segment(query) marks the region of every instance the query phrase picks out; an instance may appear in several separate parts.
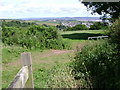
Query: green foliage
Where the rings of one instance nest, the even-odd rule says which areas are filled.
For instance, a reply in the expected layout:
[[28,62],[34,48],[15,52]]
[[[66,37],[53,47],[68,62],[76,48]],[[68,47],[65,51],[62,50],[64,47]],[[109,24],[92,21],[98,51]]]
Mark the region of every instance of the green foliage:
[[61,65],[56,63],[56,65],[51,68],[49,68],[49,70],[45,68],[42,68],[36,67],[39,68],[34,71],[33,72],[34,81],[36,82],[34,82],[35,88],[41,87],[39,88],[70,88],[77,87],[77,83],[78,84],[76,80],[74,80],[74,79],[70,73],[71,70],[69,68],[67,64],[61,64]]
[[[47,88],[76,88],[78,84],[77,82],[73,77],[70,72],[71,72],[71,70],[67,64],[61,64],[63,65],[58,64],[51,69],[51,72],[48,73],[50,73],[49,78],[46,82],[44,87]],[[79,84],[80,86],[80,83]]]
[[35,88],[41,87],[39,88],[44,88],[44,86],[46,82],[49,78],[50,71],[45,68],[41,68],[41,66],[39,69],[39,65],[37,69],[33,71],[34,83]]
[[110,36],[111,42],[116,43],[117,43],[119,49],[120,51],[120,16],[119,19],[115,21],[111,27],[110,28],[108,34]]
[[77,53],[74,59],[76,59],[73,62],[73,69],[74,67],[73,71],[75,76],[75,79],[80,79],[84,77],[89,86],[91,87],[92,84],[92,87],[99,88],[119,88],[120,84],[120,80],[119,75],[120,77],[120,71],[119,73],[120,69],[120,52],[116,49],[116,45],[115,44],[111,44],[105,41],[100,41],[96,43],[93,43],[90,45],[83,48],[82,51]]
[[67,31],[72,31],[83,30],[87,30],[89,29],[85,26],[87,25],[81,24],[79,24],[73,27],[69,27],[66,29],[64,30]]
[[3,26],[12,27],[10,26],[17,27],[27,27],[31,25],[36,25],[36,24],[32,22],[33,23],[21,21],[19,20],[15,20],[9,21],[3,20],[2,25]]
[[109,26],[105,26],[103,23],[99,22],[95,22],[92,26],[91,24],[89,29],[92,30],[96,30],[103,29],[107,29],[108,27]]
[[[57,49],[63,49],[67,48],[67,47],[62,40],[61,36],[58,33],[56,28],[51,26],[47,27],[45,26],[35,25],[31,25],[28,27],[26,27],[22,28],[24,27],[8,26],[10,27],[3,25],[2,30],[2,40],[4,44],[11,45],[17,45],[28,48],[37,48],[46,49],[44,48],[52,49],[50,48]],[[13,21],[12,22],[13,24]]]
[[2,49],[2,63],[7,63],[11,62],[15,60],[17,60],[17,59],[20,55],[20,53],[24,52],[28,52],[28,50],[29,49],[20,47],[14,46],[10,47],[7,47]]
[[87,10],[92,10],[93,12],[91,13],[97,13],[101,15],[104,14],[102,18],[104,19],[108,18],[106,16],[108,13],[113,19],[117,19],[119,17],[120,11],[120,2],[83,2],[81,2],[85,4],[84,5],[89,9]]
[[56,29],[57,28],[60,30],[68,28],[67,27],[63,25],[56,25]]

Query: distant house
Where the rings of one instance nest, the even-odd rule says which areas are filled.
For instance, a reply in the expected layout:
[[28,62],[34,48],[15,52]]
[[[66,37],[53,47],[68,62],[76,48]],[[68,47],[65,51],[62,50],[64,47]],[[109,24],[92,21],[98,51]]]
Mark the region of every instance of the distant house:
[[75,26],[79,24],[83,24],[80,22],[63,22],[62,25],[71,27]]
[[93,24],[94,23],[87,21],[89,22],[62,22],[62,25],[66,26],[73,27],[79,24],[83,24],[87,26],[89,29],[91,24],[92,26]]

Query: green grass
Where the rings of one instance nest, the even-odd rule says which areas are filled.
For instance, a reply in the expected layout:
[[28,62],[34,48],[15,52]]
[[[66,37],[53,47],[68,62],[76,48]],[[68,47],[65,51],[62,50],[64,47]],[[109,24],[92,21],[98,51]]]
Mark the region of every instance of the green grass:
[[[49,82],[51,78],[51,74],[56,74],[52,72],[54,71],[53,70],[58,68],[60,67],[56,67],[56,66],[64,64],[69,62],[70,60],[70,56],[74,55],[72,54],[74,53],[64,53],[66,54],[55,55],[44,57],[38,58],[40,57],[34,57],[33,55],[33,59],[37,60],[32,62],[34,63],[33,67],[33,73],[35,85],[35,88],[43,88],[47,87],[47,82]],[[41,52],[43,53],[39,56],[44,55],[44,52]],[[49,51],[46,52],[45,50],[46,55]],[[55,83],[54,81],[53,83]]]
[[21,66],[20,65],[20,54],[23,52],[32,52],[33,53],[40,52],[42,51],[38,49],[36,50],[28,50],[28,49],[17,46],[3,46],[2,51],[2,87],[5,88],[9,85],[7,84],[11,84],[10,83],[14,78]]
[[[7,47],[3,46],[2,51],[2,88],[6,88],[14,78],[16,74],[20,68],[20,64],[17,65],[16,63],[12,63],[12,62],[16,62],[19,58],[20,60],[20,53],[24,51],[26,51],[26,50],[20,47],[16,46],[5,46]],[[16,64],[15,66],[13,65]]]
[[50,25],[54,26],[59,25],[59,22],[46,21],[25,21],[28,22],[33,22],[38,24],[41,25],[43,24]]
[[45,83],[44,87],[47,88],[73,88],[77,87],[77,85],[81,84],[79,83],[75,80],[71,74],[71,70],[68,65],[70,64],[65,63],[67,64],[60,64],[62,65],[58,64],[51,69],[49,78],[48,79]]
[[17,58],[18,60],[18,56],[19,57],[21,52],[27,52],[28,50],[24,48],[20,47],[11,46],[11,48],[9,45],[8,47],[4,47],[2,50],[2,63],[9,63],[16,60]]
[[84,44],[89,43],[88,37],[98,36],[105,35],[106,31],[104,30],[84,30],[80,31],[66,31],[60,32],[60,33],[64,39],[65,42],[69,43],[73,50],[74,48],[75,50],[76,46],[84,46]]
[[[44,88],[45,86],[46,81],[51,78],[49,78],[51,70],[58,64],[63,64],[68,62],[71,60],[69,60],[71,55],[73,55],[73,53],[57,54],[53,54],[52,55],[51,50],[45,50],[42,52],[39,50],[27,50],[27,51],[31,52],[33,65],[33,70],[34,82],[35,88]],[[23,48],[17,47],[5,47],[4,49],[3,47],[3,52],[4,52],[3,56],[3,60],[5,60],[7,61],[3,63],[2,76],[2,87],[5,88],[7,87],[14,78],[21,66],[20,67],[20,62],[18,62],[20,58],[20,54],[22,50],[26,50]]]
[[105,30],[82,30],[78,31],[64,31],[59,33],[63,34],[67,34],[80,33],[92,33],[96,34],[100,33],[104,34],[105,32]]
[[[80,82],[79,81],[75,81],[73,77],[71,75],[69,71],[68,65],[70,62],[70,60],[73,56],[74,58],[74,52],[70,52],[62,54],[56,54],[52,53],[52,50],[46,50],[40,51],[42,50],[36,49],[30,50],[16,46],[4,46],[2,50],[2,66],[3,64],[2,73],[2,87],[5,88],[8,86],[13,79],[16,74],[20,68],[20,63],[18,62],[20,59],[20,53],[23,52],[31,52],[33,65],[33,75],[35,88],[39,88],[56,87],[75,87],[79,86]],[[65,36],[64,37],[64,41],[67,42],[72,45],[72,47],[79,45],[83,46],[86,45],[84,44],[90,42],[86,39],[82,39],[80,38],[84,38],[80,36],[85,36],[86,35],[86,37],[89,35],[104,34],[104,31],[102,30],[91,30],[87,31],[72,31],[62,32],[61,35],[71,35],[75,34],[74,38],[73,39],[69,37],[65,38]],[[86,34],[83,35],[83,33],[88,33]],[[71,48],[74,49],[76,48]]]
[[[2,88],[7,88],[11,81],[12,81],[19,70],[20,68],[20,66],[14,67],[9,66],[9,69],[8,66],[5,66],[8,68],[4,70],[2,70]],[[3,67],[4,69],[4,66]]]

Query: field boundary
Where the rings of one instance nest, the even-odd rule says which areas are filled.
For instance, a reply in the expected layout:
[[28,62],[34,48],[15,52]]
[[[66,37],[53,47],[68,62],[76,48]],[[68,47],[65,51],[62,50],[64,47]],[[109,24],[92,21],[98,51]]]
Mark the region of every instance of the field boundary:
[[34,88],[34,85],[32,71],[32,60],[31,55],[28,51],[28,53],[23,52],[25,53],[21,53],[21,63],[22,67],[17,74],[14,79],[9,85],[7,89],[14,88]]
[[108,36],[99,36],[95,37],[88,37],[88,40],[97,39],[108,38]]

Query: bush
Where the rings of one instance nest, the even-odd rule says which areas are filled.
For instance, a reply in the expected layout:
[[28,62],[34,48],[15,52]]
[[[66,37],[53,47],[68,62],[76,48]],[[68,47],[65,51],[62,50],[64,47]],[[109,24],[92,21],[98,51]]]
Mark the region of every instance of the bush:
[[97,30],[104,29],[108,29],[108,26],[103,24],[104,23],[99,22],[95,22],[92,26],[91,24],[89,29],[92,30]]
[[85,26],[87,25],[81,24],[79,24],[73,27],[69,27],[66,29],[64,30],[67,31],[72,31],[83,30],[87,30],[89,29]]
[[74,67],[73,71],[75,75],[76,80],[77,79],[80,79],[84,77],[84,81],[85,79],[86,81],[91,88],[91,84],[92,82],[92,87],[97,88],[119,88],[120,86],[120,80],[119,75],[120,77],[120,71],[119,73],[120,69],[120,52],[116,49],[116,45],[115,44],[111,44],[105,41],[100,41],[99,43],[97,42],[83,48],[82,51],[77,53],[74,59],[76,59],[73,62],[73,69]]
[[53,49],[63,49],[68,48],[68,44],[67,46],[63,41],[62,38],[58,33],[56,28],[52,26],[46,27],[47,26],[37,25],[30,25],[29,27],[27,26],[28,27],[23,27],[7,26],[3,25],[2,28],[2,40],[4,44],[11,45],[17,45],[28,48],[32,49],[33,48],[37,48],[46,49],[44,48]]
[[12,27],[10,26],[15,27],[27,27],[31,25],[36,25],[36,24],[32,22],[33,23],[27,22],[26,22],[18,20],[11,20],[13,21],[9,20],[3,20],[2,22],[2,26]]
[[57,28],[60,30],[68,28],[67,27],[63,25],[56,25],[56,29]]
[[75,26],[74,25],[73,30],[87,30],[89,28],[85,27],[87,26],[83,24],[79,24]]
[[120,51],[120,16],[119,19],[115,21],[109,30],[108,36],[109,35],[112,43],[117,43],[117,44]]

